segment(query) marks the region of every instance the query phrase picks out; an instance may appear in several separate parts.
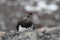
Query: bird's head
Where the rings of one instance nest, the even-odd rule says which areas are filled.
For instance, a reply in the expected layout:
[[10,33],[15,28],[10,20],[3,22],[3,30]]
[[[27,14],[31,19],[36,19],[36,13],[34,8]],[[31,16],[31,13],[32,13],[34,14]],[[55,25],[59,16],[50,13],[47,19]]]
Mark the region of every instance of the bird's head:
[[33,14],[30,12],[29,12],[27,13],[27,17],[29,17]]

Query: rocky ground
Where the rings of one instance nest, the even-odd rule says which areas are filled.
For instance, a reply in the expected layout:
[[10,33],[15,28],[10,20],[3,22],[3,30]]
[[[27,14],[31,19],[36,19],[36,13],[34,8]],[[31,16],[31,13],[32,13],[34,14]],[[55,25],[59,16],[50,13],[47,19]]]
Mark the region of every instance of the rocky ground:
[[[14,31],[8,32],[2,32],[1,30],[0,35],[0,40],[60,40],[60,29],[48,30],[50,31],[43,29],[45,30],[39,29],[35,29],[37,30],[30,31],[30,30],[23,32],[18,32]],[[49,27],[48,29],[50,29]]]

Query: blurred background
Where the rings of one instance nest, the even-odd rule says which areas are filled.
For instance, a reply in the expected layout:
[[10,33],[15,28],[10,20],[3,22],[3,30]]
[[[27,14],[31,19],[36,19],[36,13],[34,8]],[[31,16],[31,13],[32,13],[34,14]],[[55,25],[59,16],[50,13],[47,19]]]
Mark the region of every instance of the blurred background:
[[16,26],[17,22],[25,18],[27,12],[29,12],[33,13],[33,14],[30,19],[32,21],[36,28],[45,27],[55,27],[60,26],[60,0],[0,0],[0,29],[1,31],[5,31],[16,30]]

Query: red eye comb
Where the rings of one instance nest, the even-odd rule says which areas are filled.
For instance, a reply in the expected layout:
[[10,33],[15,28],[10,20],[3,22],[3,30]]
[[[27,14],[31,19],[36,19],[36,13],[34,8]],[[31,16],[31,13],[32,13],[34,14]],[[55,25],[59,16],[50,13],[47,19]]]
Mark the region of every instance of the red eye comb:
[[32,12],[27,12],[27,14],[32,15]]

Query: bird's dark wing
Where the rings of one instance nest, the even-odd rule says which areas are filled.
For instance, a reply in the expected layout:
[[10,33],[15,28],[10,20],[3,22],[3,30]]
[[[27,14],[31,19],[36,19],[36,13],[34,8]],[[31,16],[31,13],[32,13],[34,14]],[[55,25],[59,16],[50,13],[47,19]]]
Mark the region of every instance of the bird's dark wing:
[[33,25],[32,21],[27,21],[29,22],[25,21],[20,21],[19,23],[18,21],[16,28],[18,32],[19,28],[19,24],[20,25],[24,28],[28,28],[32,26]]

